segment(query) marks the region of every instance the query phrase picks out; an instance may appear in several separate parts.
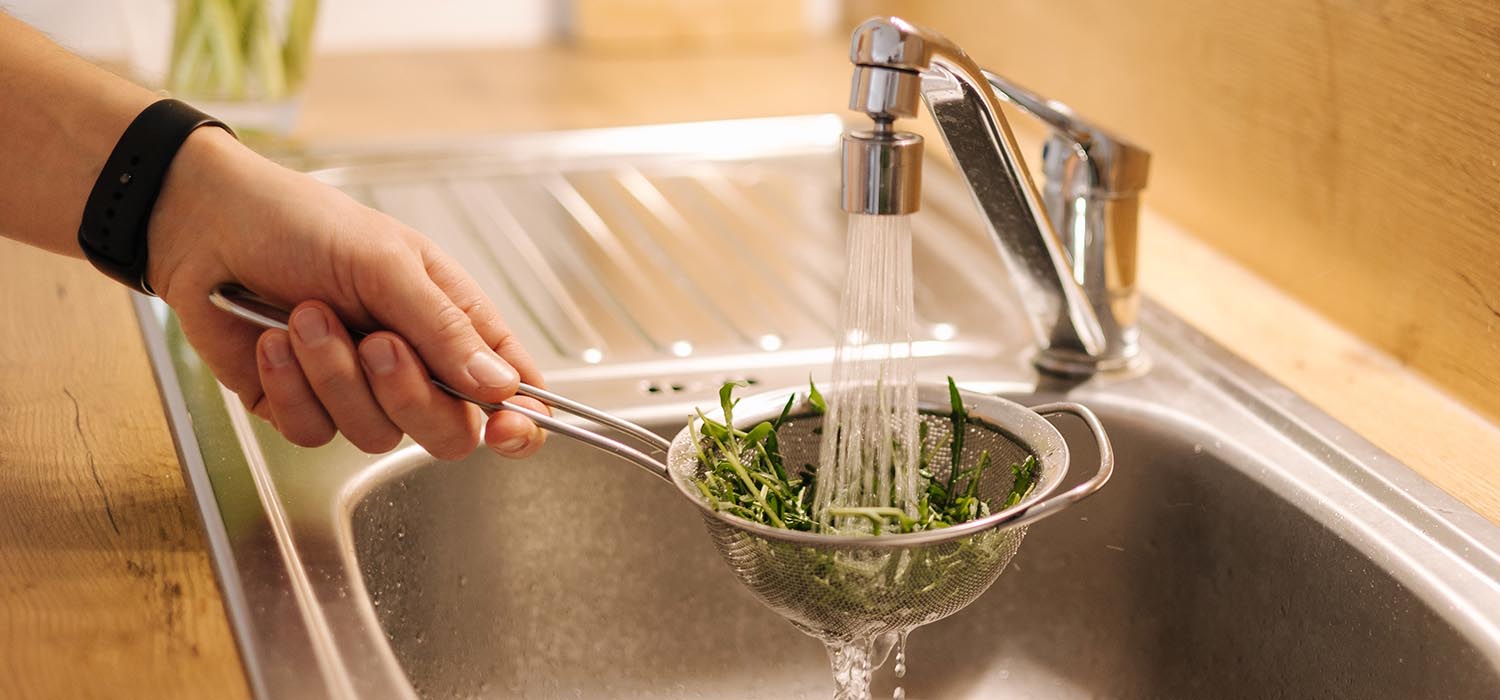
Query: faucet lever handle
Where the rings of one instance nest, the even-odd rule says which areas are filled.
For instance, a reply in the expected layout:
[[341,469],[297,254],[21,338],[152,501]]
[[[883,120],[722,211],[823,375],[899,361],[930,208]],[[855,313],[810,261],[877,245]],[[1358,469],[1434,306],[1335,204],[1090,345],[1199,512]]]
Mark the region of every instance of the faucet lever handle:
[[1053,129],[1070,137],[1083,145],[1092,141],[1094,128],[1078,119],[1071,108],[1061,102],[1049,99],[987,69],[983,69],[982,74],[1001,99],[1010,103],[1043,122]]
[[981,71],[999,99],[1010,103],[1049,126],[1055,133],[1070,141],[1077,151],[1093,164],[1095,182],[1091,185],[1109,197],[1129,195],[1140,192],[1146,186],[1150,155],[1149,151],[1081,118],[1065,103],[1047,98],[989,70]]

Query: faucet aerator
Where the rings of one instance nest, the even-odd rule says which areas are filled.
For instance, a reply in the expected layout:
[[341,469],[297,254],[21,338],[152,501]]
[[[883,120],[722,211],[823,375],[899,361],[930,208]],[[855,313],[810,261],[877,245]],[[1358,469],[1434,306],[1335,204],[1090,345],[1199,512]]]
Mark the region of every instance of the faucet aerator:
[[907,215],[919,210],[921,195],[921,169],[923,154],[923,138],[917,134],[889,130],[889,123],[877,122],[877,129],[845,132],[842,138],[842,204],[844,211],[853,214],[884,215]]

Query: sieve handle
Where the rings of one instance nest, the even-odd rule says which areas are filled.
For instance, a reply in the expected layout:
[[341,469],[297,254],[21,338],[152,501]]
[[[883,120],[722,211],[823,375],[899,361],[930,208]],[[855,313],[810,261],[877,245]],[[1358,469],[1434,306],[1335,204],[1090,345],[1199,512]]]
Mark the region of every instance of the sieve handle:
[[1099,468],[1091,478],[1067,490],[1048,497],[1025,509],[1005,525],[1009,526],[1025,525],[1049,516],[1097,492],[1111,477],[1114,467],[1114,453],[1109,439],[1096,415],[1085,406],[1072,402],[1055,402],[1029,407],[1033,411],[1044,416],[1064,413],[1074,415],[1082,420],[1094,437],[1100,456]]
[[[502,410],[518,413],[551,432],[561,434],[632,462],[658,477],[670,481],[665,463],[628,444],[520,405],[487,402],[467,395],[434,378],[432,384],[449,395],[477,406],[489,413]],[[221,283],[210,292],[209,301],[219,309],[262,328],[288,330],[289,314],[287,310],[238,285]],[[565,412],[618,430],[665,454],[671,446],[669,441],[639,425],[568,398],[522,382],[517,393],[534,399]],[[356,343],[369,334],[351,328],[347,331]]]

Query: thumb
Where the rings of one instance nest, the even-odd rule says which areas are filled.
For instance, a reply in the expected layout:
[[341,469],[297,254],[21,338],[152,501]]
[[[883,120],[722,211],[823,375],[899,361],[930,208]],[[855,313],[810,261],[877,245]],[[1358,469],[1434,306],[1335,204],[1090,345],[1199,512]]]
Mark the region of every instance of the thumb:
[[457,390],[475,398],[490,402],[502,401],[516,394],[519,382],[518,372],[486,344],[474,327],[469,315],[459,307],[423,272],[403,265],[400,272],[384,271],[386,276],[370,290],[370,296],[360,293],[367,312],[382,325],[402,336],[416,351],[432,375]]

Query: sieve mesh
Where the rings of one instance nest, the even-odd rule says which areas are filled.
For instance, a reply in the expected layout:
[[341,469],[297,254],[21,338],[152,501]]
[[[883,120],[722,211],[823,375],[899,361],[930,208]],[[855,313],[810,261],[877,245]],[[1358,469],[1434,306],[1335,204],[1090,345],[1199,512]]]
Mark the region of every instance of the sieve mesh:
[[[763,602],[804,631],[825,641],[849,640],[909,629],[947,617],[971,603],[992,584],[1015,554],[1025,533],[1025,527],[984,529],[955,539],[891,546],[889,537],[785,537],[737,518],[706,512],[704,517],[713,542],[733,572]],[[994,513],[999,511],[1014,482],[1011,466],[1033,453],[1005,432],[970,415],[960,470],[972,468],[986,450],[993,464],[981,477],[978,493]],[[816,465],[820,446],[821,415],[804,415],[788,419],[777,432],[786,465]],[[948,416],[928,411],[922,415],[931,444],[940,445],[930,464],[938,479],[947,479],[951,466],[948,448],[952,426]],[[696,481],[703,469],[687,450],[673,448],[673,478],[682,487],[684,478]],[[1045,462],[1048,455],[1036,455],[1044,462],[1033,495],[1045,494],[1061,477],[1061,470]]]

